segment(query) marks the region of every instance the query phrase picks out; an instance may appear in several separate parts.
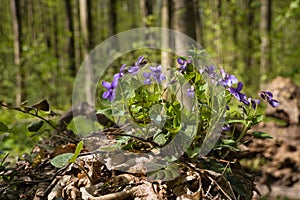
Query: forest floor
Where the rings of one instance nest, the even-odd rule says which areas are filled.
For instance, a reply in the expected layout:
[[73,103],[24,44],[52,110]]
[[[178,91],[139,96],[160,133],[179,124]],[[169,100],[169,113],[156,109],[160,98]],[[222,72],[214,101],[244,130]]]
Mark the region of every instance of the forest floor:
[[[231,188],[221,174],[208,170],[203,170],[201,163],[195,162],[191,164],[192,168],[182,167],[179,173],[179,177],[165,181],[155,180],[148,180],[142,165],[137,162],[131,165],[131,170],[126,172],[114,169],[95,154],[91,154],[88,149],[83,149],[82,153],[77,160],[77,164],[72,163],[62,168],[56,168],[50,164],[51,159],[57,155],[75,152],[76,142],[71,142],[73,135],[69,132],[65,132],[63,136],[54,136],[37,144],[30,154],[26,154],[13,166],[5,166],[1,163],[0,199],[32,199],[36,200],[43,199],[82,199],[99,200],[122,199],[190,199],[237,199]],[[260,125],[257,130],[264,131],[271,135],[273,139],[256,140],[250,139],[246,142],[241,154],[245,158],[240,162],[246,167],[241,170],[232,168],[233,173],[237,174],[242,182],[254,181],[258,190],[265,199],[300,199],[300,126],[294,125],[283,127],[271,121]],[[110,141],[103,135],[98,137],[99,142]],[[251,199],[260,199],[257,191]],[[250,174],[254,174],[255,180],[251,178],[245,178]],[[122,164],[122,156],[116,159]],[[249,183],[249,191],[253,190],[251,183]],[[69,142],[65,143],[67,137]],[[239,199],[249,199],[244,197]]]
[[263,195],[270,194],[275,199],[276,196],[281,196],[283,200],[285,196],[289,199],[300,199],[300,125],[294,125],[282,126],[273,121],[270,122],[261,124],[256,129],[267,133],[273,137],[272,139],[259,140],[255,142],[251,142],[247,145],[249,149],[249,153],[252,154],[252,164],[254,163],[256,169],[258,188]]

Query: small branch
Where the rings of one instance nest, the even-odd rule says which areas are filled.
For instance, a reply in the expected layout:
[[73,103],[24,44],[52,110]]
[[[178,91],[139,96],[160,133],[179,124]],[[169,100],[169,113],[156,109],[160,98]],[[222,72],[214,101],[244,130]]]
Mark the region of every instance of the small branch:
[[42,120],[48,124],[54,129],[59,132],[61,131],[53,124],[48,120],[41,116],[36,113],[32,113],[21,109],[22,108],[13,107],[9,107],[11,106],[6,105],[1,102],[1,106],[5,107],[9,109],[11,109],[22,112],[23,113],[28,114],[32,116],[36,117]]
[[73,107],[67,111],[64,115],[62,115],[57,124],[60,129],[65,130],[67,125],[71,122],[74,117],[79,116],[85,116],[95,121],[97,121],[102,125],[107,127],[116,125],[113,121],[108,118],[103,114],[97,114],[95,109],[90,105],[87,103],[85,102]]
[[99,197],[95,197],[88,193],[84,187],[81,188],[82,196],[83,197],[88,197],[88,199],[93,200],[105,200],[126,199],[132,196],[133,194],[133,190],[123,191],[118,192],[110,194],[104,195]]
[[145,143],[149,143],[153,146],[155,147],[162,148],[162,145],[160,145],[155,142],[151,140],[146,139],[136,136],[129,134],[123,133],[121,129],[116,129],[115,131],[111,132],[107,132],[106,134],[110,135],[123,136],[127,136],[143,142]]

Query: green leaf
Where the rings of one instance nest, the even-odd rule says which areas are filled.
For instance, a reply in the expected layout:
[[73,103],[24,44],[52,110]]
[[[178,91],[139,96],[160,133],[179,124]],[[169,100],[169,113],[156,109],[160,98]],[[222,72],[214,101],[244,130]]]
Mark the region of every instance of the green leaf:
[[73,157],[68,161],[72,163],[75,162],[83,147],[83,141],[81,141],[77,144],[76,149],[73,156]]
[[229,124],[234,123],[241,123],[245,125],[246,125],[246,124],[245,120],[241,119],[231,119],[230,121],[229,119],[227,123]]
[[5,132],[8,131],[8,127],[2,122],[0,122],[0,130],[1,132]]
[[53,158],[50,163],[54,166],[58,168],[64,167],[64,166],[68,164],[70,160],[74,155],[74,153],[63,153],[65,154],[61,154]]
[[170,164],[165,167],[165,168],[154,171],[147,174],[148,179],[151,180],[159,180],[164,181],[173,180],[179,176],[180,174],[180,168],[175,164]]
[[165,144],[167,140],[166,139],[166,135],[161,133],[162,134],[158,134],[154,139],[154,142],[160,145],[164,145]]
[[197,147],[194,149],[189,149],[186,151],[186,155],[187,154],[189,158],[192,158],[198,155],[201,149],[202,148]]
[[29,130],[27,131],[33,132],[37,132],[42,127],[44,122],[41,120],[37,120],[39,121],[34,121],[29,124],[27,128]]
[[231,139],[226,139],[222,140],[222,143],[226,145],[235,146],[236,145],[236,141]]
[[252,122],[253,124],[251,125],[255,125],[261,122],[263,120],[264,116],[262,115],[256,115],[258,116],[254,116],[252,120]]
[[108,115],[108,116],[112,115],[113,112],[111,108],[107,108],[103,109],[97,110],[96,114],[101,114]]
[[264,132],[258,131],[256,131],[251,134],[256,138],[274,138],[268,134]]

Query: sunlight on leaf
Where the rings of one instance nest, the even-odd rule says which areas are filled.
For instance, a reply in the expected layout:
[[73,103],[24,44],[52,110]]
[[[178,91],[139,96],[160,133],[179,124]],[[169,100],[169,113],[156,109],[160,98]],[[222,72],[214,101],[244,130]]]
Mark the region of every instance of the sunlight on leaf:
[[65,154],[61,154],[55,157],[51,160],[51,164],[56,167],[59,168],[63,167],[68,164],[70,160],[74,155],[74,153],[63,153]]
[[83,141],[81,141],[77,144],[76,149],[73,156],[73,157],[68,161],[72,163],[75,162],[78,156],[83,148]]

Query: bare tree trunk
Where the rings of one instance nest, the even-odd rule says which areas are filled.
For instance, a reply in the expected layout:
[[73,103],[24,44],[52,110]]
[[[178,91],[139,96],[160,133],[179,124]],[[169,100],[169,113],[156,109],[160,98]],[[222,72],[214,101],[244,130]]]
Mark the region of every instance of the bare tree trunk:
[[144,26],[147,26],[152,25],[147,23],[147,18],[148,16],[153,14],[153,0],[140,0],[140,7],[142,15],[144,19]]
[[22,43],[21,38],[21,34],[20,36],[21,31],[20,12],[20,7],[19,3],[21,3],[17,0],[10,0],[10,7],[12,19],[13,32],[14,40],[14,62],[17,67],[16,80],[16,97],[15,102],[17,106],[19,106],[25,97],[24,88],[24,73],[22,68],[21,59],[21,45]]
[[68,49],[69,65],[69,69],[70,73],[74,78],[76,74],[75,51],[75,37],[74,28],[73,17],[71,1],[67,0],[65,0],[65,5],[66,15],[67,13],[66,21],[69,33],[68,44]]
[[223,64],[223,60],[222,43],[222,23],[221,19],[222,13],[222,1],[220,0],[214,0],[213,2],[216,9],[216,10],[214,13],[214,21],[215,21],[213,26],[214,28],[214,36],[215,34],[214,41],[214,46],[216,50],[217,55],[216,59],[216,63],[217,65],[221,65]]
[[[117,0],[110,0],[109,3],[109,32],[110,36],[117,34],[117,4]],[[114,38],[113,48],[117,50],[118,52],[119,48],[119,41],[118,43],[117,38]]]
[[251,8],[252,0],[247,0],[246,7],[247,10],[246,23],[247,28],[246,33],[246,51],[244,61],[245,59],[245,68],[248,68],[252,66],[252,56],[253,50],[252,33],[252,29],[254,18],[253,8]]
[[[163,73],[167,75],[168,74],[167,70],[164,70],[165,68],[170,67],[172,63],[171,56],[170,52],[167,51],[170,50],[170,37],[168,33],[170,32],[166,31],[163,31],[162,40],[162,47],[164,48],[161,53],[161,63],[163,67]],[[172,3],[171,0],[162,0],[162,17],[161,21],[162,25],[162,28],[170,29],[171,27],[171,9],[170,11],[171,3]]]
[[84,90],[86,98],[86,100],[88,104],[92,105],[95,103],[93,102],[92,101],[92,95],[93,95],[91,91],[92,79],[92,68],[91,64],[90,59],[88,56],[89,41],[88,22],[88,9],[87,0],[79,0],[80,21],[80,25],[82,40],[82,50],[83,56],[85,60],[85,75]]
[[266,79],[267,71],[271,69],[271,43],[270,39],[271,23],[271,0],[261,0],[261,19],[260,23],[261,43],[261,47],[260,45],[261,53],[260,63],[261,73],[261,79],[263,85]]
[[195,18],[196,33],[196,37],[197,41],[198,42],[203,46],[204,46],[203,31],[203,26],[202,22],[200,2],[202,0],[194,0]]
[[232,59],[231,59],[230,63],[233,68],[236,67],[239,59],[239,52],[236,51],[239,45],[238,34],[237,13],[237,9],[236,5],[232,5],[232,8],[230,18],[230,22],[232,29],[232,37],[233,45],[234,49],[232,55],[231,54]]
[[96,38],[93,23],[93,12],[94,8],[93,3],[95,3],[95,1],[93,0],[87,0],[87,21],[88,37],[88,50],[90,50],[94,48],[96,44]]
[[109,32],[110,36],[112,36],[116,34],[117,32],[116,26],[117,24],[117,15],[116,4],[117,0],[110,0],[109,3]]
[[[182,33],[186,35],[185,37],[176,37],[175,40],[175,48],[177,53],[181,56],[188,56],[187,51],[192,49],[193,47],[191,43],[190,45],[190,38],[197,40],[196,39],[195,22],[194,5],[194,1],[188,0],[173,0],[174,6],[174,24],[175,30]],[[186,95],[180,92],[177,96],[177,99],[186,107],[190,110],[192,108],[193,104],[188,98],[185,98]],[[186,92],[190,87],[187,83],[181,87],[182,92]]]
[[194,39],[196,39],[195,22],[194,6],[194,2],[189,0],[173,0],[174,6],[174,22],[175,30],[185,34]]
[[[196,39],[195,23],[195,17],[194,10],[193,1],[189,0],[173,0],[174,6],[174,24],[175,30],[184,34],[194,39]],[[185,55],[187,50],[187,41],[183,41],[186,39],[177,37],[175,43],[176,49],[180,52],[182,51],[181,55]]]

